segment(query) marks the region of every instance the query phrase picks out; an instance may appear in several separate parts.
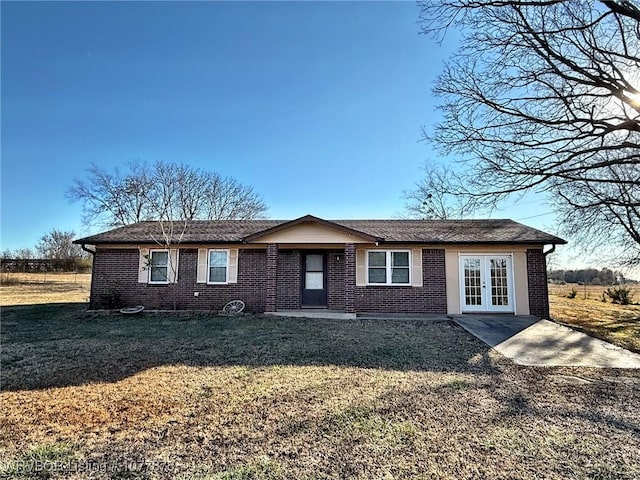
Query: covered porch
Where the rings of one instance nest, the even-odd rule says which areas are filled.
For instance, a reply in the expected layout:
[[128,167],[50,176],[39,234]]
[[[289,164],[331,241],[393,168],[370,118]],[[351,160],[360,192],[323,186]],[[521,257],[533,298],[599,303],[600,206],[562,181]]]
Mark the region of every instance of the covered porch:
[[371,235],[311,216],[305,216],[290,222],[284,223],[247,237],[245,241],[249,243],[265,244],[266,248],[265,312],[306,310],[308,314],[309,309],[332,311],[350,314],[355,313],[356,261],[356,244],[376,245],[378,239]]
[[324,313],[336,313],[351,314],[347,318],[353,318],[355,314],[355,288],[356,266],[355,258],[356,252],[355,244],[331,245],[308,244],[304,245],[278,244],[268,244],[266,256],[265,312],[285,311],[289,314],[299,312],[298,317]]

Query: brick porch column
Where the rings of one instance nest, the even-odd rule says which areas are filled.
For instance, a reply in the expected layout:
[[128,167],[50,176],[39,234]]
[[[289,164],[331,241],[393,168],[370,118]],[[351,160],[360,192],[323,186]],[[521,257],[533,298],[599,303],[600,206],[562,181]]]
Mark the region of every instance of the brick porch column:
[[277,271],[278,249],[278,244],[270,244],[267,246],[266,257],[266,265],[265,306],[265,312],[275,312],[277,308]]
[[356,269],[356,251],[355,244],[346,244],[344,252],[344,305],[346,313],[355,313],[355,291]]
[[526,251],[527,265],[529,305],[530,314],[536,316],[543,318],[549,318],[549,303],[546,268],[546,259],[543,253],[542,249],[529,249]]

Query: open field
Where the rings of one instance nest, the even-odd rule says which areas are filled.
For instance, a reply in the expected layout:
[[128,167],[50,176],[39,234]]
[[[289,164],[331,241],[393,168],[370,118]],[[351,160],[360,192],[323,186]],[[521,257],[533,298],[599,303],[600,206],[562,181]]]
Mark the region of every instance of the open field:
[[[132,317],[87,314],[81,304],[3,308],[0,409],[0,478],[87,478],[91,468],[91,478],[264,479],[385,479],[426,478],[457,479],[488,478],[497,479],[640,478],[640,372],[585,369],[540,369],[514,366],[451,322],[281,319],[261,316],[236,318],[164,315]],[[35,475],[30,468],[47,464],[49,470]]]
[[[640,305],[617,305],[607,302],[602,302],[602,295],[607,287],[601,286],[587,286],[585,299],[585,287],[571,284],[566,285],[549,285],[551,317],[555,320],[591,335],[640,353]],[[634,294],[633,301],[640,301],[640,287],[632,288]],[[577,291],[576,297],[572,299],[567,297],[573,288]]]
[[0,277],[0,306],[58,303],[88,302],[90,289],[91,274],[59,273],[11,273],[1,272]]

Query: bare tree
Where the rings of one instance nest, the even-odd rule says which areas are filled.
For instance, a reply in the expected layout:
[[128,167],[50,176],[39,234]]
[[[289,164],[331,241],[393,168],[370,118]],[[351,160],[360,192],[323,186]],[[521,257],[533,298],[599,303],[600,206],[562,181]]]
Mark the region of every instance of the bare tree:
[[94,164],[88,170],[87,180],[75,179],[73,185],[67,190],[66,195],[69,200],[81,202],[83,207],[83,221],[88,224],[96,222],[102,225],[115,226],[121,226],[141,221],[147,218],[148,214],[144,200],[144,192],[153,185],[148,177],[146,169],[139,163],[131,163],[129,167],[130,173],[124,176],[117,167],[112,173]]
[[75,232],[71,231],[62,231],[54,228],[49,232],[42,236],[36,248],[41,258],[60,260],[75,259],[83,257],[83,252],[80,246],[73,243]]
[[72,231],[62,231],[55,228],[42,236],[36,247],[39,257],[52,260],[51,264],[46,268],[60,269],[67,271],[72,271],[80,267],[83,259],[87,259],[88,254],[82,250],[80,246],[72,243],[76,234]]
[[116,168],[112,173],[93,164],[88,171],[88,178],[84,180],[76,179],[66,193],[69,200],[82,202],[83,208],[83,220],[88,224],[99,224],[111,227],[127,225],[145,220],[155,220],[190,221],[198,219],[218,220],[227,219],[244,219],[259,218],[265,215],[267,207],[251,187],[245,186],[231,178],[222,178],[218,174],[198,169],[182,164],[159,162],[152,164],[140,162],[131,162],[126,173],[122,173]]
[[31,248],[25,247],[17,249],[13,252],[14,254],[14,258],[23,259],[32,259],[36,258],[36,256],[34,252]]
[[442,163],[426,162],[423,167],[424,175],[422,179],[416,183],[414,189],[403,191],[403,198],[406,202],[405,211],[408,217],[428,219],[439,219],[443,220],[473,216],[472,208],[463,197],[450,193],[455,191],[455,174],[452,169]]
[[256,218],[256,211],[263,213],[266,209],[260,197],[256,195],[251,187],[244,186],[232,178],[223,178],[214,174],[209,176],[209,180],[206,191],[204,210],[207,219],[224,219],[228,218],[244,220]]
[[7,259],[34,259],[35,256],[32,250],[28,248],[20,248],[15,250],[8,249],[4,249],[1,254],[1,258],[6,260]]
[[423,132],[441,153],[460,160],[454,172],[432,187],[434,194],[443,192],[456,198],[470,209],[495,206],[508,197],[532,190],[549,193],[559,214],[561,228],[568,234],[579,233],[576,237],[583,245],[602,246],[614,241],[628,252],[627,262],[640,262],[640,67],[640,9],[636,0],[428,0],[420,4],[422,31],[440,40],[449,28],[457,29],[461,35],[459,52],[452,57],[437,80],[434,91],[442,101],[443,119],[432,132]]
[[172,296],[173,309],[177,310],[177,290],[176,285],[178,273],[178,250],[188,226],[192,222],[197,211],[201,209],[200,193],[202,195],[200,177],[197,172],[181,165],[169,164],[157,164],[154,174],[154,186],[143,194],[148,209],[153,212],[153,216],[159,227],[159,232],[151,226],[149,232],[156,244],[167,251],[167,280]]

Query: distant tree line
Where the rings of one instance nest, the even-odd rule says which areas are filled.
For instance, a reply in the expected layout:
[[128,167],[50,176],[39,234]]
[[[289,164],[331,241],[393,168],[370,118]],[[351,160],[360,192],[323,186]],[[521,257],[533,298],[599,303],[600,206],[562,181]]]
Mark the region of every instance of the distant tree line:
[[75,271],[90,271],[92,259],[89,253],[82,250],[80,246],[72,243],[76,234],[72,231],[62,231],[55,228],[41,237],[37,245],[33,248],[6,249],[2,251],[0,260],[3,272],[8,272]]
[[553,283],[574,283],[598,285],[615,285],[629,283],[636,283],[636,281],[631,279],[627,279],[621,272],[612,270],[607,268],[603,268],[599,270],[594,268],[586,268],[588,269],[568,270],[549,270],[548,275],[549,281]]

